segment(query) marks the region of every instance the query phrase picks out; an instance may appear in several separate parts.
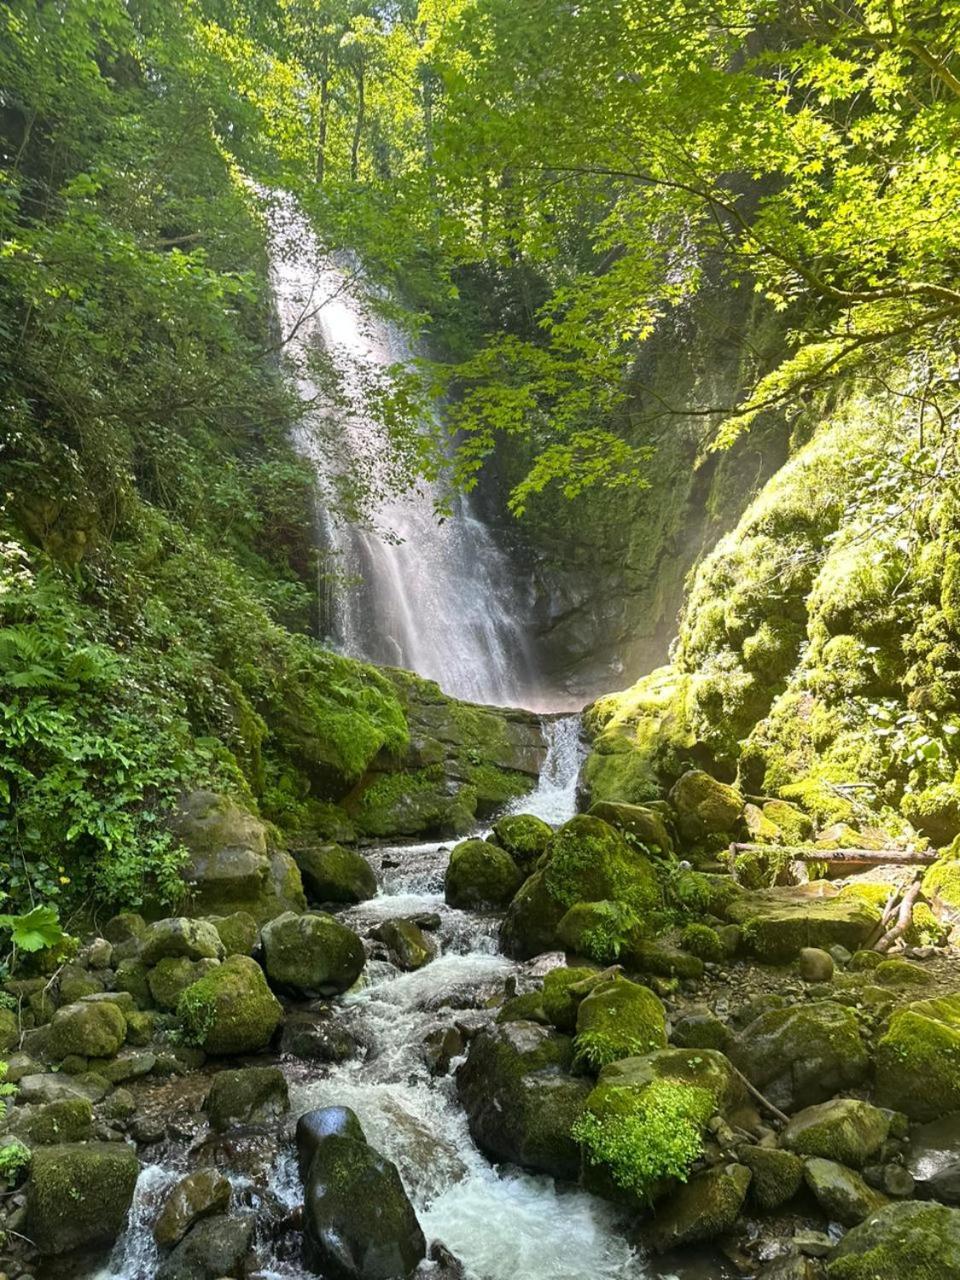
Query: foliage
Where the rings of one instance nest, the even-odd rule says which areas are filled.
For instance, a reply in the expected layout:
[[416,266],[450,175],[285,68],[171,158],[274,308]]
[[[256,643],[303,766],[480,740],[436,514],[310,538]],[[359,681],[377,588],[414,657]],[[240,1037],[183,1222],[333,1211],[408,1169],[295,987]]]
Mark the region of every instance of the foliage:
[[65,941],[67,936],[60,924],[57,910],[51,906],[40,905],[21,915],[0,914],[0,931],[9,931],[9,940],[14,949],[28,953],[50,948],[55,948]]
[[9,1189],[15,1186],[24,1170],[29,1167],[31,1156],[30,1149],[18,1139],[14,1138],[4,1142],[0,1147],[0,1183],[5,1184]]

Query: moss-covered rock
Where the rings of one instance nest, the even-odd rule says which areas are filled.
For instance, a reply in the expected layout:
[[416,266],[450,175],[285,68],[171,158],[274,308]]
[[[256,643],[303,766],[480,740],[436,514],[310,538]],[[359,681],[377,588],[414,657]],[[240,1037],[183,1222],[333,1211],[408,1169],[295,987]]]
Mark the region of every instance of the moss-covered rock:
[[573,1034],[576,1029],[578,1007],[600,979],[600,971],[585,967],[568,967],[560,966],[549,971],[544,978],[542,992],[542,1004],[545,1015],[551,1024],[564,1033]]
[[839,894],[835,887],[821,882],[739,895],[728,904],[725,913],[728,920],[741,926],[743,947],[759,960],[769,963],[782,963],[794,959],[804,947],[826,948],[838,944],[854,952],[872,933],[880,918],[880,910],[856,897]]
[[160,1248],[173,1248],[197,1222],[206,1217],[225,1212],[229,1205],[231,1194],[230,1181],[214,1168],[200,1168],[182,1178],[167,1195],[153,1228],[154,1239]]
[[548,888],[544,871],[537,871],[524,882],[510,903],[500,929],[500,945],[505,954],[517,959],[524,960],[555,948],[558,942],[557,933],[558,925],[568,909],[556,900]]
[[87,1058],[108,1058],[114,1056],[122,1046],[126,1037],[126,1022],[120,1009],[114,1004],[106,1002],[97,1004],[75,1003],[58,1009],[52,1018],[46,1040],[46,1049],[53,1061],[61,1061],[72,1054]]
[[421,968],[435,958],[437,953],[435,944],[413,920],[398,918],[384,921],[373,931],[372,936],[386,945],[389,949],[393,960],[402,971],[411,972]]
[[869,1061],[854,1011],[843,1006],[824,1001],[800,1006],[769,1010],[750,1022],[738,1036],[730,1050],[731,1061],[776,1105],[788,1112],[826,1100],[841,1090],[859,1085],[867,1075]]
[[242,1125],[262,1125],[276,1121],[289,1107],[287,1084],[282,1072],[277,1067],[251,1067],[234,1070],[221,1070],[215,1075],[203,1106],[212,1127],[218,1133]]
[[471,1134],[479,1147],[494,1161],[505,1160],[533,1170],[573,1181],[579,1170],[579,1150],[570,1132],[592,1086],[587,1081],[569,1074],[573,1059],[573,1040],[533,1023],[509,1022],[481,1031],[471,1042],[467,1057],[457,1074],[458,1093],[469,1120]]
[[831,1221],[837,1221],[848,1227],[855,1226],[887,1203],[887,1198],[878,1191],[868,1185],[858,1173],[842,1164],[818,1157],[806,1159],[803,1179]]
[[377,890],[376,878],[370,865],[364,857],[335,843],[297,849],[293,855],[299,869],[308,901],[314,904],[331,903],[355,904],[375,897]]
[[34,1150],[27,1190],[27,1233],[42,1255],[58,1255],[112,1244],[123,1229],[139,1172],[136,1151],[122,1143],[83,1143],[42,1146]]
[[856,1168],[862,1168],[880,1149],[889,1134],[891,1123],[890,1113],[860,1100],[839,1098],[806,1108],[792,1117],[781,1137],[783,1145],[803,1156],[823,1157]]
[[5,1052],[18,1044],[20,1037],[19,1021],[13,1010],[0,1006],[0,1053]]
[[10,1111],[5,1120],[5,1129],[30,1146],[58,1143],[75,1143],[84,1141],[92,1137],[93,1113],[91,1101],[83,1096],[57,1100],[44,1104],[19,1106]]
[[557,902],[567,908],[578,902],[612,900],[632,910],[641,922],[659,903],[659,890],[655,872],[649,860],[629,846],[620,832],[598,818],[580,815],[563,825],[555,835],[548,849],[544,874],[547,890]]
[[673,1024],[670,1038],[673,1044],[683,1049],[702,1048],[725,1050],[732,1038],[732,1033],[727,1025],[708,1010],[690,1012],[679,1017]]
[[493,824],[493,834],[498,844],[509,854],[521,871],[529,873],[533,868],[537,860],[545,851],[553,835],[553,829],[539,817],[529,814],[511,814],[500,818]]
[[793,1199],[800,1189],[804,1179],[804,1162],[797,1154],[774,1147],[744,1145],[736,1150],[739,1162],[749,1168],[753,1176],[750,1186],[750,1195],[757,1208],[766,1212],[776,1210]]
[[249,1256],[254,1233],[255,1221],[252,1213],[230,1215],[214,1214],[195,1223],[180,1242],[162,1259],[156,1273],[156,1280],[196,1280],[201,1277],[227,1276],[231,1277],[243,1274]]
[[681,948],[670,938],[638,938],[633,934],[620,955],[625,966],[636,973],[670,978],[697,979],[703,975],[704,963],[699,957]]
[[676,782],[670,793],[670,802],[676,812],[678,831],[685,844],[692,847],[704,843],[711,847],[729,837],[736,829],[743,815],[744,801],[742,793],[736,788],[718,781],[703,770],[688,770]]
[[267,985],[263,972],[253,959],[245,956],[227,957],[218,968],[184,991],[178,1003],[177,1014],[189,1042],[212,1054],[223,1055],[257,1052],[268,1045],[282,1017],[281,1006]]
[[916,1002],[897,1010],[892,1017],[885,1035],[879,1041],[876,1060],[876,1084],[878,1101],[883,1105],[897,1108],[916,1120],[929,1120],[960,1109],[960,994]]
[[933,974],[920,965],[903,959],[895,958],[882,961],[873,971],[874,980],[884,986],[907,988],[908,987],[923,987],[932,985],[934,981]]
[[519,889],[522,881],[521,874],[509,853],[488,841],[477,839],[462,841],[452,850],[445,875],[444,887],[446,904],[460,909],[491,910],[506,907]]
[[152,997],[149,986],[149,972],[146,966],[138,959],[121,961],[117,968],[115,976],[115,986],[116,990],[130,993],[139,1006],[146,1007],[152,1005]]
[[635,1057],[666,1046],[666,1015],[662,1004],[648,988],[620,977],[597,984],[579,1005],[577,1014],[575,1048],[577,1060],[588,1064],[596,1071],[620,1058]]
[[678,939],[680,948],[706,962],[719,962],[725,954],[723,945],[716,931],[708,925],[697,923],[690,923],[682,929]]
[[144,965],[151,967],[166,958],[183,958],[193,961],[204,959],[221,960],[224,955],[224,948],[216,929],[209,920],[173,917],[159,920],[149,926],[142,938],[139,958]]
[[944,858],[932,865],[925,873],[922,884],[922,891],[946,917],[953,922],[960,919],[960,860],[953,858]]
[[257,945],[259,932],[256,920],[247,911],[238,911],[226,916],[210,916],[210,921],[214,926],[223,944],[226,955],[252,955]]
[[568,951],[603,964],[610,964],[617,960],[630,942],[639,924],[632,909],[615,902],[599,901],[577,903],[564,914],[557,927],[557,940]]
[[960,1210],[935,1203],[907,1201],[888,1205],[871,1214],[860,1224],[846,1234],[831,1254],[827,1264],[828,1280],[915,1280],[951,1280],[960,1273]]
[[601,800],[590,806],[589,815],[600,819],[630,836],[652,852],[668,855],[672,854],[674,849],[673,839],[663,814],[650,806],[638,805]]
[[171,1011],[175,1010],[183,991],[218,967],[220,962],[212,959],[190,960],[183,956],[176,957],[168,956],[159,961],[147,974],[148,989],[153,1002],[161,1009]]
[[337,994],[347,990],[359,977],[365,962],[363,946],[357,934],[330,915],[313,912],[301,915],[288,912],[269,922],[262,930],[265,969],[272,983],[293,991],[318,994]]
[[751,1170],[743,1165],[734,1163],[705,1170],[696,1175],[672,1197],[658,1213],[656,1222],[647,1235],[655,1251],[662,1253],[675,1248],[713,1239],[731,1229],[735,1224],[745,1200],[751,1181]]

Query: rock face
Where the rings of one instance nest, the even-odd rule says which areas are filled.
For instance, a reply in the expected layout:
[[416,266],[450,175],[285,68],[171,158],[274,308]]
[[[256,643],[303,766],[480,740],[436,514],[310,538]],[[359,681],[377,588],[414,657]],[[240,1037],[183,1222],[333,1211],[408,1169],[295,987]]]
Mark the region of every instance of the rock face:
[[96,1004],[76,1003],[58,1009],[51,1020],[47,1040],[47,1051],[56,1062],[72,1055],[91,1058],[108,1058],[114,1056],[122,1046],[126,1037],[126,1021],[121,1011],[115,1004],[105,1002]]
[[257,1052],[268,1045],[282,1017],[282,1007],[267,985],[263,972],[251,957],[231,956],[211,973],[184,991],[178,1004],[177,1013],[189,1040],[211,1054],[222,1055]]
[[879,909],[852,895],[840,896],[833,885],[820,882],[742,894],[731,901],[725,910],[730,922],[741,926],[743,948],[764,963],[784,963],[796,958],[804,948],[828,948],[838,944],[853,952],[866,941],[879,920]]
[[308,1267],[331,1280],[396,1280],[410,1276],[426,1255],[426,1242],[395,1165],[367,1144],[355,1116],[344,1108],[333,1108],[330,1123],[325,1125],[322,1112],[314,1112],[308,1139],[298,1125],[298,1143],[301,1159],[309,1155],[304,1192],[304,1256]]
[[841,1090],[858,1085],[866,1078],[869,1062],[854,1012],[848,1008],[828,1002],[817,1002],[802,1006],[770,1010],[754,1020],[739,1035],[730,1050],[731,1061],[776,1105],[788,1112],[826,1100]]
[[98,1143],[46,1145],[34,1150],[27,1190],[27,1232],[42,1254],[61,1254],[113,1243],[123,1228],[139,1172],[139,1164],[135,1151],[122,1143]]
[[891,1204],[872,1213],[858,1226],[846,1234],[831,1255],[827,1265],[828,1280],[914,1280],[952,1280],[960,1274],[960,1210],[932,1203],[914,1201]]
[[154,1239],[160,1248],[173,1248],[195,1224],[203,1218],[226,1211],[230,1201],[231,1189],[229,1181],[215,1169],[205,1168],[197,1170],[181,1179],[167,1196],[153,1229]]
[[363,968],[365,957],[361,941],[355,933],[330,915],[312,912],[303,915],[287,912],[267,924],[262,931],[266,971],[271,981],[280,986],[303,993],[326,995],[340,994],[354,984]]
[[579,1172],[579,1151],[570,1131],[590,1092],[590,1082],[568,1074],[573,1060],[573,1041],[535,1023],[519,1021],[500,1024],[480,1032],[471,1042],[466,1062],[457,1071],[458,1092],[468,1117],[471,1133],[480,1148],[494,1161],[506,1160],[532,1170],[574,1180]]
[[801,1155],[823,1157],[860,1169],[877,1153],[889,1134],[891,1122],[890,1114],[863,1101],[851,1099],[833,1099],[827,1102],[806,1108],[792,1117],[781,1138],[783,1145]]
[[482,839],[470,839],[459,844],[453,849],[445,875],[445,899],[448,905],[461,909],[476,910],[491,910],[506,907],[520,886],[522,876],[508,852]]
[[174,833],[190,852],[182,874],[191,891],[192,905],[197,915],[229,915],[237,911],[246,911],[260,924],[287,910],[303,910],[306,904],[299,870],[291,857],[277,846],[267,826],[228,797],[205,791],[196,791],[185,797],[172,821]]
[[367,860],[360,854],[334,843],[294,851],[294,858],[300,870],[305,892],[309,901],[314,904],[333,903],[355,904],[375,897],[377,890],[376,877]]
[[883,1104],[897,1107],[915,1120],[930,1120],[960,1108],[960,995],[914,1002],[894,1013],[886,1033],[879,1042],[876,1064],[877,1098]]
[[204,1104],[212,1128],[217,1132],[224,1132],[235,1126],[267,1124],[277,1120],[289,1107],[287,1084],[282,1072],[277,1067],[253,1067],[230,1071],[221,1071],[215,1076]]

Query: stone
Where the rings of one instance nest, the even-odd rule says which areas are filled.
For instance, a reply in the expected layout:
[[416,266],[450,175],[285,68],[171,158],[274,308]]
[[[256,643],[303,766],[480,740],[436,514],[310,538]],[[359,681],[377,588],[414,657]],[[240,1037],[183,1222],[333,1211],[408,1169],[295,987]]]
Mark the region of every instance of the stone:
[[469,910],[492,910],[506,907],[520,887],[522,880],[521,873],[508,852],[485,840],[469,839],[458,844],[452,851],[445,875],[444,885],[445,901],[452,907]]
[[142,940],[140,958],[143,964],[151,968],[164,958],[184,958],[188,960],[214,959],[219,961],[224,955],[224,948],[214,925],[208,920],[179,917],[170,917],[155,922],[149,926]]
[[763,963],[786,963],[797,957],[802,949],[810,947],[827,950],[836,943],[854,951],[869,938],[880,918],[879,908],[855,896],[841,896],[834,885],[815,881],[805,885],[788,886],[740,894],[725,906],[725,915],[729,921],[742,927],[742,948]]
[[77,1096],[34,1105],[19,1105],[9,1110],[4,1122],[7,1131],[13,1134],[29,1146],[62,1143],[70,1144],[84,1141],[92,1137],[93,1113],[91,1102],[87,1097]]
[[310,912],[301,916],[288,911],[263,927],[264,966],[271,982],[289,990],[310,994],[332,995],[341,993],[350,988],[360,975],[365,962],[363,946],[357,934],[330,915]]
[[136,1109],[136,1104],[131,1092],[124,1088],[116,1088],[106,1097],[98,1109],[100,1118],[110,1123],[124,1123],[134,1116]]
[[259,930],[257,922],[248,912],[240,910],[225,916],[213,916],[209,918],[216,930],[224,947],[226,955],[252,955],[257,946],[259,938]]
[[126,1022],[120,1009],[113,1003],[88,1004],[76,1003],[58,1009],[51,1020],[46,1045],[49,1056],[56,1062],[74,1054],[89,1058],[105,1058],[114,1056],[123,1045],[126,1035]]
[[673,1024],[670,1038],[673,1044],[682,1048],[705,1048],[725,1050],[732,1037],[732,1033],[726,1024],[709,1011],[689,1013],[677,1019]]
[[509,854],[516,865],[523,872],[528,873],[532,871],[538,859],[545,851],[553,835],[553,829],[541,818],[528,814],[511,814],[499,818],[493,825],[493,835],[497,843]]
[[640,939],[635,941],[631,937],[620,953],[625,966],[638,973],[655,975],[664,978],[697,979],[704,974],[704,963],[699,957],[681,949],[665,938]]
[[595,1071],[619,1059],[644,1055],[653,1050],[666,1047],[666,1015],[662,1003],[648,988],[620,977],[599,983],[578,1005],[575,1046],[577,1060],[588,1063]]
[[960,1274],[960,1210],[930,1202],[900,1201],[880,1208],[846,1234],[830,1255],[827,1266],[828,1280],[953,1280]]
[[0,1053],[4,1053],[18,1044],[20,1039],[20,1032],[19,1019],[13,1010],[0,1006]]
[[397,966],[404,971],[414,971],[421,968],[436,956],[436,947],[412,920],[399,918],[385,921],[372,931],[372,936],[383,943],[388,947]]
[[103,936],[115,946],[132,941],[139,942],[147,931],[147,925],[143,916],[137,913],[127,912],[110,917],[103,929]]
[[294,851],[294,859],[299,869],[308,902],[315,904],[331,903],[354,904],[373,898],[377,892],[376,876],[367,860],[360,854],[333,842]]
[[908,1170],[901,1165],[892,1163],[883,1166],[881,1186],[885,1194],[894,1198],[907,1198],[913,1195],[916,1188],[915,1180]]
[[[552,969],[544,976],[542,992],[542,1010],[547,1021],[564,1033],[572,1034],[576,1031],[578,1009],[581,1002],[590,992],[600,979],[600,971],[589,967],[573,967],[559,966]],[[533,1018],[535,1022],[541,1019]]]
[[146,966],[138,959],[125,959],[118,965],[115,975],[114,984],[117,991],[129,993],[141,1007],[152,1005],[152,997],[149,985],[149,972]]
[[761,1211],[772,1211],[791,1201],[799,1190],[804,1180],[804,1162],[800,1157],[788,1151],[773,1147],[743,1145],[737,1149],[738,1161],[751,1170],[753,1176],[750,1186],[750,1196]]
[[634,838],[650,852],[668,855],[673,853],[674,843],[663,814],[651,807],[603,800],[595,802],[588,811],[589,815],[596,817]]
[[18,1100],[28,1103],[48,1103],[71,1098],[85,1098],[94,1103],[98,1102],[108,1093],[110,1086],[102,1077],[84,1073],[73,1076],[49,1073],[38,1073],[22,1076],[18,1082]]
[[181,874],[191,888],[195,910],[200,914],[225,916],[244,910],[260,924],[290,910],[302,911],[306,905],[300,873],[293,858],[278,846],[268,826],[228,797],[207,791],[197,791],[185,796],[172,823],[173,830],[188,850],[189,858]]
[[304,1193],[304,1257],[308,1267],[331,1280],[401,1280],[411,1275],[426,1255],[426,1241],[395,1165],[361,1140],[345,1134],[333,1133],[319,1141],[309,1166]]
[[347,1137],[363,1143],[366,1139],[360,1121],[352,1109],[345,1106],[331,1106],[308,1111],[298,1118],[295,1135],[301,1181],[305,1182],[315,1154],[321,1142],[331,1136]]
[[139,1172],[139,1163],[134,1149],[123,1143],[89,1143],[41,1146],[34,1149],[27,1189],[27,1234],[42,1255],[57,1255],[112,1245],[123,1229]]
[[882,985],[893,987],[928,986],[934,982],[933,975],[921,965],[906,960],[893,958],[882,961],[875,969],[873,973],[874,980]]
[[292,1013],[285,1018],[280,1045],[280,1052],[304,1059],[335,1063],[345,1061],[357,1054],[360,1046],[355,1036],[347,1028],[330,1018],[324,1018],[308,1013]]
[[172,1011],[176,1009],[180,997],[187,988],[200,980],[219,965],[219,960],[213,959],[191,960],[183,956],[177,957],[168,956],[160,960],[148,971],[147,978],[148,989],[154,1003],[163,1010]]
[[253,959],[243,956],[230,956],[217,968],[183,992],[176,1011],[189,1042],[212,1054],[221,1055],[257,1052],[268,1045],[282,1017],[282,1008],[267,985],[263,972]]
[[801,1254],[791,1254],[765,1264],[758,1273],[756,1280],[823,1280],[824,1274],[822,1264]]
[[960,1108],[960,994],[910,1003],[893,1013],[885,1034],[878,1043],[876,1063],[876,1090],[878,1103],[899,1109],[915,1120],[931,1120]]
[[506,955],[519,960],[525,960],[556,948],[558,940],[557,932],[560,921],[568,909],[555,900],[547,889],[544,871],[537,871],[523,883],[508,906],[500,931],[500,948]]
[[677,816],[677,827],[684,842],[690,846],[711,837],[728,836],[735,830],[743,814],[744,804],[743,796],[736,788],[720,782],[704,771],[691,769],[680,777],[671,790],[669,800]]
[[732,1061],[773,1104],[788,1112],[826,1100],[841,1090],[859,1085],[866,1078],[869,1061],[854,1011],[837,1004],[824,1001],[800,1006],[769,1010],[750,1022],[736,1038],[729,1052]]
[[157,1062],[157,1054],[145,1050],[144,1052],[123,1052],[114,1059],[102,1063],[96,1062],[97,1073],[110,1083],[115,1085],[127,1081],[144,1077],[153,1071]]
[[224,1213],[229,1206],[231,1191],[229,1180],[213,1168],[203,1168],[194,1171],[182,1178],[167,1195],[153,1228],[153,1235],[158,1247],[166,1249],[174,1247],[199,1220],[215,1214]]
[[[425,1037],[421,1046],[421,1056],[433,1076],[440,1076],[448,1073],[454,1059],[462,1056],[466,1047],[466,1038],[457,1026],[435,1029]],[[499,1017],[498,1020],[508,1020]]]
[[[102,976],[90,972],[78,963],[64,965],[60,972],[57,982],[56,1004],[64,1005],[73,1003],[90,994],[101,993],[104,989],[104,982]],[[49,987],[35,997],[31,996],[31,1008],[40,1016],[49,1017],[53,1010],[49,1005],[50,991]],[[39,1006],[38,1000],[43,1000],[43,1007]]]
[[457,1071],[458,1094],[467,1114],[471,1134],[482,1151],[493,1161],[508,1161],[522,1167],[572,1181],[578,1177],[580,1162],[579,1149],[570,1131],[592,1087],[587,1080],[569,1075],[574,1053],[572,1040],[533,1022],[509,1022],[481,1030],[470,1043],[466,1060]]
[[743,1085],[726,1056],[721,1052],[707,1049],[695,1053],[675,1048],[667,1048],[640,1056],[621,1059],[607,1066],[601,1071],[597,1088],[591,1096],[591,1101],[601,1087],[629,1089],[639,1091],[655,1081],[672,1081],[694,1086],[709,1093],[717,1110],[728,1111],[740,1105],[745,1098]]
[[806,1159],[804,1170],[805,1182],[827,1215],[846,1226],[855,1226],[886,1203],[886,1198],[882,1194],[870,1187],[858,1173],[837,1162],[817,1157]]
[[78,963],[94,970],[104,970],[110,967],[113,959],[113,945],[104,937],[98,937],[92,939],[83,947],[78,956]]
[[735,1163],[712,1168],[697,1174],[678,1190],[658,1211],[656,1222],[649,1232],[648,1238],[656,1252],[662,1253],[672,1249],[714,1239],[734,1226],[744,1203],[751,1180],[751,1172],[746,1166]]
[[218,1215],[200,1219],[165,1258],[156,1273],[156,1280],[216,1280],[220,1277],[238,1277],[244,1275],[246,1259],[252,1245],[255,1222],[252,1215],[233,1217]]
[[798,967],[801,978],[806,982],[813,983],[829,982],[833,978],[835,965],[833,958],[829,952],[817,947],[805,947],[800,950],[798,961]]
[[793,1116],[781,1135],[782,1145],[804,1156],[824,1157],[861,1170],[880,1149],[890,1133],[891,1114],[866,1102],[848,1098],[838,1098],[806,1108]]
[[215,1075],[203,1106],[214,1132],[224,1132],[240,1125],[264,1125],[276,1121],[289,1107],[287,1084],[282,1072],[277,1067],[250,1067],[232,1070],[221,1070]]

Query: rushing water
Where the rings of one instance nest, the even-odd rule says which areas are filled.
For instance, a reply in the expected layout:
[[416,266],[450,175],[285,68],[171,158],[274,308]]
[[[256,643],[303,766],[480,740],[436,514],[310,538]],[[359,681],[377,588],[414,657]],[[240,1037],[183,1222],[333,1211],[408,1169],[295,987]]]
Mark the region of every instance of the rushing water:
[[[399,332],[361,301],[351,272],[325,258],[306,222],[288,200],[278,203],[272,218],[272,285],[291,375],[302,398],[315,406],[297,430],[296,447],[314,464],[320,494],[319,535],[335,570],[325,578],[326,624],[334,643],[346,654],[384,664],[404,667],[436,680],[446,692],[469,700],[506,705],[529,705],[536,701],[525,621],[530,611],[509,562],[466,498],[461,496],[451,517],[440,521],[435,510],[439,490],[425,482],[397,496],[391,490],[394,471],[387,436],[373,413],[346,407],[363,403],[365,390],[381,381],[391,367],[410,362],[410,352]],[[378,496],[368,520],[349,523],[330,513],[337,480],[330,459],[347,459]],[[328,355],[339,393],[317,387],[315,371],[318,345]],[[422,424],[425,434],[436,429],[431,420]]]
[[543,719],[543,730],[547,752],[535,791],[516,800],[512,806],[513,812],[534,814],[555,827],[568,820],[576,811],[578,779],[584,751],[581,735],[581,718],[579,714]]

